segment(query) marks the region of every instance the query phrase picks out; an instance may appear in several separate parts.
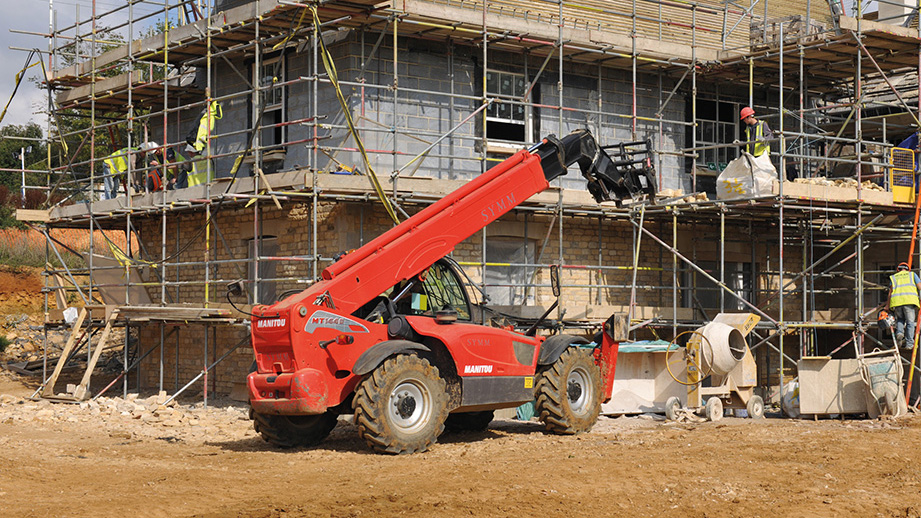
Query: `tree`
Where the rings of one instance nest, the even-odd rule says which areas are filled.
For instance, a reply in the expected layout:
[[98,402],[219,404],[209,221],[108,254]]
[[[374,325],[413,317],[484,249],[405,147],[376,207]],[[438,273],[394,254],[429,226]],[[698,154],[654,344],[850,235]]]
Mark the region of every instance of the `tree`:
[[[33,170],[46,170],[46,149],[41,128],[35,122],[30,122],[24,125],[6,125],[0,128],[0,168],[7,169],[22,169],[22,163],[20,156],[22,148],[32,148],[25,154],[25,161],[26,169]],[[10,192],[19,192],[21,187],[22,179],[21,173],[12,171],[0,171],[0,185],[6,186]],[[27,183],[34,182],[41,175],[28,175]],[[17,138],[5,138],[10,136],[33,139],[28,141]]]

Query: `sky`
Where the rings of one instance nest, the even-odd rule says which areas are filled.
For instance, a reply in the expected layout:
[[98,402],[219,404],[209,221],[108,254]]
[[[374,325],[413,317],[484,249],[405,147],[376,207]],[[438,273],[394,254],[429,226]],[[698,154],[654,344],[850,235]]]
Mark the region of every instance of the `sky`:
[[[13,50],[9,47],[48,50],[48,39],[42,36],[11,33],[11,29],[45,34],[49,32],[49,1],[53,3],[57,16],[57,28],[73,25],[78,9],[82,20],[90,18],[93,0],[0,0],[3,20],[0,24],[0,111],[9,101],[15,85],[15,76],[24,66],[28,55],[27,51]],[[38,89],[29,79],[41,78],[41,70],[38,65],[29,69],[0,125],[15,124],[19,125],[34,121],[44,129],[46,125],[46,115],[37,112],[43,109],[46,104],[46,91]],[[104,12],[126,4],[124,0],[95,0],[97,11]],[[136,16],[162,8],[163,2],[159,0],[159,6],[141,4],[134,6]],[[112,25],[123,23],[127,10],[122,10],[120,14],[104,19],[101,23]],[[48,55],[43,55],[46,64]]]
[[[10,29],[24,30],[44,33],[48,32],[48,7],[47,0],[3,0],[3,20],[0,24],[0,78],[0,111],[10,99],[15,83],[15,76],[25,63],[28,52],[9,49],[11,47],[47,49],[47,38],[10,33]],[[32,120],[44,127],[44,115],[33,115],[35,108],[42,105],[43,92],[24,79],[4,119],[0,124],[24,124]],[[31,68],[26,78],[38,77],[40,73],[39,66]]]

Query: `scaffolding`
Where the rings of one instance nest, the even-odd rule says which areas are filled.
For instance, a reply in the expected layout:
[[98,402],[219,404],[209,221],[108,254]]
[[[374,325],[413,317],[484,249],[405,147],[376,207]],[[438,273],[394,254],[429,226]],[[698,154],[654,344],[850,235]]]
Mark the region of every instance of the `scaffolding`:
[[[52,0],[47,38],[48,142],[63,149],[39,186],[50,193],[47,211],[21,213],[48,237],[49,261],[59,254],[53,231],[67,227],[120,232],[135,237],[112,263],[90,249],[86,268],[51,267],[45,292],[76,291],[87,305],[102,298],[122,307],[222,307],[224,284],[246,277],[250,301],[311,283],[339,249],[330,235],[337,206],[357,210],[348,245],[362,245],[388,226],[380,204],[386,198],[403,218],[461,185],[465,175],[481,173],[521,143],[493,131],[489,120],[522,113],[526,136],[587,126],[602,139],[654,140],[660,184],[676,194],[653,205],[597,206],[568,182],[528,200],[507,219],[520,234],[522,254],[503,261],[491,260],[489,228],[454,253],[480,290],[506,290],[512,295],[498,314],[525,320],[549,299],[543,277],[550,264],[564,264],[564,302],[556,315],[561,325],[592,331],[613,311],[628,312],[634,337],[672,337],[711,318],[713,311],[752,311],[763,317],[753,337],[763,389],[778,396],[801,356],[855,352],[880,344],[874,323],[889,269],[905,257],[912,226],[903,218],[912,208],[867,187],[866,181],[886,184],[890,140],[918,130],[921,46],[916,5],[885,20],[870,20],[860,9],[846,17],[838,4],[757,1],[748,4],[666,0],[583,1],[405,0],[394,5],[365,0],[347,2],[136,0],[106,12],[78,13],[62,28]],[[184,132],[214,101],[243,114],[236,126],[217,124],[203,153],[215,181],[181,190],[135,193],[108,200],[98,199],[99,163],[116,149],[154,140],[165,164],[167,149],[182,149]],[[735,115],[740,105],[754,106],[777,130],[772,144],[781,178],[771,194],[741,199],[686,200],[684,195],[712,188],[722,160],[735,145],[719,131],[738,131]],[[206,318],[156,318],[137,310],[123,312],[124,324],[149,338],[161,356],[147,367],[157,371],[157,389],[165,388],[167,328],[204,323],[204,342],[174,346],[175,390],[182,388],[180,351],[204,345],[200,372],[208,373],[225,342]],[[279,217],[304,222],[302,248],[281,250],[265,230]],[[421,99],[439,122],[416,128],[400,107]],[[448,73],[418,78],[416,53],[436,53]],[[856,186],[846,189],[782,181],[819,176],[854,178]],[[569,246],[574,234],[592,229],[597,244],[575,257]],[[502,93],[488,82],[504,73],[517,85]],[[245,334],[245,318],[227,319],[229,337]],[[460,56],[475,65],[472,79],[458,78]],[[165,174],[158,168],[128,165],[128,175]],[[282,64],[291,55],[305,55],[302,70]],[[381,171],[385,192],[373,187],[374,169]],[[307,108],[288,115],[294,95]],[[244,251],[230,236],[251,235]],[[519,272],[498,281],[492,272]],[[716,113],[699,113],[706,102]]]

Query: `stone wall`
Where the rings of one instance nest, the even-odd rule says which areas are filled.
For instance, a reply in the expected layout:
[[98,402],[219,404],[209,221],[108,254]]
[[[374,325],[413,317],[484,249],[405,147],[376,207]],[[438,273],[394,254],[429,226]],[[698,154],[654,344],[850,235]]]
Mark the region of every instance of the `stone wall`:
[[[628,306],[631,294],[634,231],[630,221],[567,216],[563,221],[562,250],[559,230],[551,215],[515,210],[485,229],[487,248],[494,237],[527,239],[534,244],[533,261],[538,264],[563,263],[561,306],[570,318],[583,314],[587,307]],[[167,255],[175,255],[177,242],[187,246],[178,257],[167,262],[182,262],[182,266],[166,266],[162,272],[167,281],[180,283],[167,289],[166,303],[224,303],[227,282],[248,276],[249,243],[255,234],[254,209],[228,205],[217,212],[207,247],[204,232],[198,232],[204,215],[180,212],[167,222]],[[305,288],[313,277],[312,253],[314,236],[311,204],[288,202],[281,211],[267,204],[260,211],[259,235],[276,239],[277,249],[271,255],[288,259],[264,262],[275,265],[276,295],[288,290]],[[180,386],[201,372],[206,361],[213,362],[247,335],[243,327],[213,326],[207,333],[201,324],[164,328],[164,387],[171,390],[178,376]],[[317,231],[318,271],[330,263],[335,253],[360,247],[392,226],[380,204],[321,202],[317,207]],[[636,303],[641,306],[672,308],[672,255],[645,235],[640,250]],[[777,245],[765,228],[756,228],[728,236],[725,254],[726,262],[755,263],[755,280],[760,290],[777,289]],[[678,250],[698,263],[719,261],[719,235],[710,224],[680,224],[678,230]],[[226,393],[249,372],[253,353],[246,343],[209,373],[209,390]],[[479,232],[457,246],[452,256],[465,267],[473,282],[482,283],[483,233]],[[549,285],[549,268],[533,268],[527,304],[546,307],[554,301]],[[702,276],[679,262],[679,308],[698,306],[687,291],[702,284]],[[160,353],[151,354],[142,364],[142,385],[157,389],[160,376]],[[137,221],[144,244],[148,250],[160,249],[160,220]],[[161,326],[153,324],[140,327],[140,347],[143,352],[161,343]],[[671,242],[671,223],[646,220],[645,227],[667,242]],[[799,249],[785,250],[785,271],[795,271],[802,263]],[[784,300],[787,318],[802,310],[801,296],[794,292]],[[698,312],[695,319],[711,318],[717,311],[710,307],[706,316]],[[776,317],[777,303],[765,307],[769,314]],[[727,309],[735,310],[733,297],[727,296]],[[151,289],[152,299],[160,301],[160,292]],[[207,272],[203,262],[207,259],[213,262]],[[411,215],[421,208],[406,206]],[[636,338],[652,338],[642,332]],[[206,299],[205,278],[209,281]],[[709,272],[718,279],[718,271]]]

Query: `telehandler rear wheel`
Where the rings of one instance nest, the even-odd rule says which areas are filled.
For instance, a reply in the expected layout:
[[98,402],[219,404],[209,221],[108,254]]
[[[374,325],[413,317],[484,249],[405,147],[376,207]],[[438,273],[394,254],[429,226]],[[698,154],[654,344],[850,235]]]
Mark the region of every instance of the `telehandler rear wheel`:
[[443,431],[447,413],[447,402],[446,383],[440,376],[438,370],[426,360],[413,355],[400,355],[387,360],[376,369],[358,385],[353,403],[359,434],[375,452],[402,454],[424,451],[436,442],[437,438]]
[[338,416],[330,411],[319,415],[293,416],[261,414],[250,409],[250,417],[253,421],[256,432],[261,434],[264,440],[280,448],[307,447],[317,445],[325,439],[336,425]]
[[601,382],[599,369],[590,350],[572,347],[564,352],[557,361],[542,371],[538,377],[536,395],[536,413],[548,431],[558,434],[574,434],[589,431],[597,420],[601,406]]

